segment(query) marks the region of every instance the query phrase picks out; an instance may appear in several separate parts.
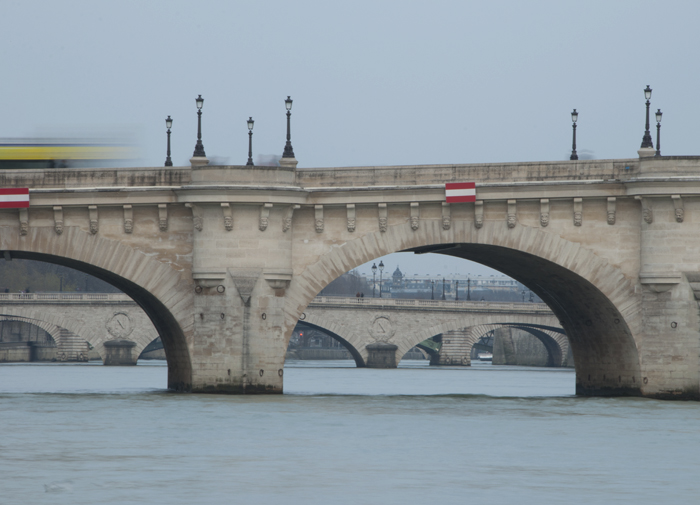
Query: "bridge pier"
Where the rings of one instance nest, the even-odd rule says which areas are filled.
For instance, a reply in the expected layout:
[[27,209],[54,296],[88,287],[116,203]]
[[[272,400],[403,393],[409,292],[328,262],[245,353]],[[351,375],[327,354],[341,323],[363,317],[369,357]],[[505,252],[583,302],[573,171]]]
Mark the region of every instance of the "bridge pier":
[[397,362],[396,353],[398,349],[396,345],[383,342],[377,342],[366,346],[368,353],[368,357],[366,367],[371,368],[381,368],[386,369],[393,368],[397,368]]
[[104,342],[105,354],[103,364],[109,366],[125,366],[136,365],[138,357],[133,355],[133,349],[137,344],[131,341],[122,339],[120,340],[112,340]]

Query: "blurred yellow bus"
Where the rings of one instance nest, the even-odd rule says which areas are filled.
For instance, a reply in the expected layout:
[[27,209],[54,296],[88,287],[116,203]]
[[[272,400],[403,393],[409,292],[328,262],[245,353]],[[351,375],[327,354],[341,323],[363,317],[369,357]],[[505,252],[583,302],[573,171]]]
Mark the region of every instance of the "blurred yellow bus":
[[83,141],[75,141],[63,139],[0,139],[0,169],[28,169],[90,167],[99,167],[112,165],[119,160],[134,159],[133,147],[121,144],[111,144]]

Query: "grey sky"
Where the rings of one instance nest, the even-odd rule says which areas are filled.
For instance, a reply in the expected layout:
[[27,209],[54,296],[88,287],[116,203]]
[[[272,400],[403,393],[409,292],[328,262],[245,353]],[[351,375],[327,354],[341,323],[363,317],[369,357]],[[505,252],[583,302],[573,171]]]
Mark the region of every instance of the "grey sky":
[[173,116],[173,162],[186,165],[196,142],[196,95],[204,96],[203,141],[207,155],[231,164],[244,164],[247,158],[247,117],[255,118],[254,154],[281,154],[285,139],[284,97],[293,97],[292,142],[301,167],[492,162],[566,159],[571,149],[571,109],[579,110],[578,150],[591,152],[597,158],[635,157],[644,132],[644,86],[653,87],[652,109],[663,109],[662,148],[663,154],[698,154],[698,62],[700,3],[693,1],[425,1],[292,1],[123,1],[117,2],[4,0],[2,8],[4,23],[0,33],[2,82],[0,137],[91,134],[118,135],[135,140],[141,150],[138,165],[161,166],[165,158],[165,116]]

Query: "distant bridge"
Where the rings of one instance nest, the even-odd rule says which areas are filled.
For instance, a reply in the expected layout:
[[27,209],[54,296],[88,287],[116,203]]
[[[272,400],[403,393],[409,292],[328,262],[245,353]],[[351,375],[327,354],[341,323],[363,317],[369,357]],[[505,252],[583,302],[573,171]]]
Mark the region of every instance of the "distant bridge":
[[134,364],[145,347],[159,336],[150,319],[129,296],[118,293],[0,293],[0,321],[16,321],[29,323],[39,327],[48,333],[57,344],[56,358],[65,361],[80,361],[87,358],[87,350],[84,345],[80,345],[80,340],[84,340],[92,346],[106,364]]
[[438,364],[449,365],[469,365],[472,346],[486,333],[494,329],[505,326],[515,327],[529,332],[543,343],[547,349],[551,366],[562,366],[567,358],[569,347],[568,341],[555,316],[546,304],[501,302],[398,299],[355,297],[315,297],[300,317],[299,324],[320,329],[332,335],[346,346],[359,366],[387,368],[395,367],[405,353],[418,344],[434,336],[443,335]]
[[[485,333],[502,326],[517,327],[531,333],[545,345],[549,354],[551,366],[563,366],[568,353],[568,342],[554,315],[545,304],[370,298],[316,297],[301,316],[299,325],[320,329],[336,338],[348,349],[358,366],[392,368],[413,347],[430,337],[444,335],[437,363],[445,365],[469,365],[471,348]],[[109,353],[125,353],[130,346],[129,359],[134,363],[144,348],[158,336],[155,327],[137,304],[128,295],[100,293],[0,293],[0,321],[23,321],[41,327],[53,337],[58,347],[57,354],[68,360],[79,360],[75,346],[69,345],[65,330],[84,339],[97,351],[106,363],[110,363]],[[124,364],[122,358],[114,364]]]

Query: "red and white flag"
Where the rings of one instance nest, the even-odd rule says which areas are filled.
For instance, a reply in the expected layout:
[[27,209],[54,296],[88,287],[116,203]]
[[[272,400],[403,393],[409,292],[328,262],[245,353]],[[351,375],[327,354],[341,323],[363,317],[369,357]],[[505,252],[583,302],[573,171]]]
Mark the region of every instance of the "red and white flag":
[[0,188],[0,208],[25,208],[29,207],[29,188]]
[[475,182],[466,182],[464,183],[446,183],[445,187],[446,195],[446,202],[449,203],[476,202],[476,197]]

